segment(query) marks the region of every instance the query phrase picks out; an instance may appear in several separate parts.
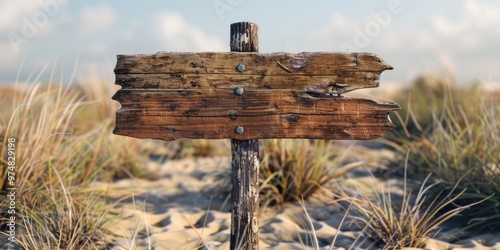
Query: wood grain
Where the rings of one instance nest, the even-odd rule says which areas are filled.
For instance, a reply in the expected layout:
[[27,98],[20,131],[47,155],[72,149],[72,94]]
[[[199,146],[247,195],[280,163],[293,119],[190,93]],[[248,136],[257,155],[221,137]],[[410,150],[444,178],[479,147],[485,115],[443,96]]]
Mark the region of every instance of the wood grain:
[[[117,123],[114,133],[140,138],[154,138],[168,140],[174,140],[179,138],[206,139],[218,139],[229,138],[242,140],[253,139],[276,138],[344,139],[371,139],[382,136],[394,127],[388,118],[390,112],[400,108],[396,103],[378,103],[371,100],[344,97],[338,98],[323,95],[319,97],[312,96],[302,91],[283,90],[261,91],[246,91],[240,96],[235,94],[230,90],[213,89],[204,91],[196,90],[119,90],[113,98],[122,104],[122,108],[117,111]],[[241,134],[235,133],[235,127],[243,127],[245,131]]]
[[[235,250],[259,250],[259,225],[258,221],[259,207],[259,143],[257,139],[251,140],[237,140],[231,139],[232,156],[231,165],[231,182],[232,186],[231,195],[231,219],[230,242],[230,249]],[[231,23],[230,30],[230,45],[231,51],[244,52],[258,52],[258,25],[248,22]]]
[[[326,53],[322,52],[293,54],[289,53],[281,53],[261,54],[250,52],[237,52],[217,53],[207,52],[205,53],[159,53],[152,55],[119,55],[115,69],[116,83],[124,88],[186,89],[199,88],[230,88],[239,85],[252,89],[303,89],[308,88],[320,93],[343,93],[361,88],[378,87],[381,72],[392,68],[375,54],[367,53]],[[236,69],[239,64],[245,65],[245,70],[240,72]]]
[[315,93],[337,93],[339,94],[361,88],[373,88],[379,86],[379,74],[371,72],[340,72],[337,74],[333,74],[329,76],[309,76],[299,75],[291,77],[289,76],[271,76],[241,75],[185,74],[122,74],[116,75],[116,83],[126,89],[130,89],[134,88],[141,89],[200,89],[223,88],[234,88],[240,86],[246,89],[288,89],[303,90]]

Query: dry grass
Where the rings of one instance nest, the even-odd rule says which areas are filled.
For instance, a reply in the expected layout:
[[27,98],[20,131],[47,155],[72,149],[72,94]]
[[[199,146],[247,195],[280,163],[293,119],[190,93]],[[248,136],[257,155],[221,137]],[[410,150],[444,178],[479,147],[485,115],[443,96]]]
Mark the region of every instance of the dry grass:
[[[0,93],[0,154],[6,156],[9,138],[14,138],[16,142],[16,175],[15,186],[18,190],[16,204],[18,224],[18,244],[26,249],[103,249],[107,244],[105,236],[108,225],[116,218],[110,212],[114,204],[107,204],[105,190],[94,190],[93,182],[111,182],[117,179],[135,177],[157,179],[156,173],[148,172],[143,167],[150,157],[159,151],[163,160],[184,157],[201,157],[219,154],[224,145],[207,141],[181,140],[177,142],[155,142],[147,145],[141,140],[113,135],[114,114],[120,105],[110,99],[117,88],[108,82],[91,81],[74,86],[68,86],[63,83],[53,84],[34,83],[30,86],[7,86]],[[0,172],[0,195],[5,197],[7,190],[7,168],[1,167]],[[7,200],[1,199],[0,207],[7,207]],[[8,220],[0,220],[0,228],[4,228]],[[2,157],[2,166],[7,166],[7,157]],[[7,211],[2,211],[2,218],[9,218]]]
[[357,197],[351,198],[356,210],[353,220],[364,228],[363,233],[376,242],[383,249],[400,249],[406,247],[412,247],[421,248],[425,246],[426,240],[435,236],[439,231],[440,226],[447,221],[479,203],[483,202],[483,200],[450,209],[449,206],[455,202],[465,193],[465,189],[455,192],[457,185],[448,193],[441,192],[437,196],[428,191],[440,183],[435,183],[427,185],[430,175],[424,180],[418,189],[418,193],[413,198],[411,188],[407,188],[406,172],[405,171],[403,196],[401,200],[401,204],[394,204],[392,197],[390,186],[387,191],[377,195],[375,199],[370,198],[364,194],[359,194]]
[[[449,210],[458,206],[476,202],[488,198],[481,205],[463,212],[463,218],[455,221],[462,227],[469,227],[484,231],[499,230],[500,226],[497,222],[500,217],[500,166],[500,102],[494,99],[496,94],[489,93],[476,86],[465,88],[458,88],[452,83],[446,85],[439,97],[427,96],[435,101],[425,101],[421,103],[409,102],[407,112],[411,118],[406,124],[419,124],[416,130],[406,132],[407,136],[395,139],[400,144],[394,147],[403,155],[406,150],[411,148],[412,152],[409,162],[411,173],[423,177],[432,172],[432,182],[441,182],[436,187],[430,190],[433,196],[438,196],[441,192],[454,190],[455,185],[458,185],[458,190],[465,190],[456,201],[448,206]],[[420,117],[430,117],[425,122],[421,122]],[[423,92],[416,87],[412,87],[418,92]]]
[[275,139],[261,141],[262,148],[261,149],[260,175],[261,181],[260,191],[261,195],[261,203],[269,205],[282,204],[286,202],[300,201],[308,198],[322,187],[323,187],[355,168],[361,167],[361,165],[349,165],[342,168],[340,165],[345,155],[335,155],[333,152],[333,142],[320,140],[291,140]]
[[[69,87],[62,84],[34,84],[29,87],[18,87],[2,93],[0,97],[1,112],[0,117],[3,124],[0,128],[0,150],[2,157],[6,154],[8,138],[16,138],[16,173],[15,188],[17,188],[16,203],[18,230],[18,244],[27,249],[102,249],[106,244],[103,235],[110,220],[107,216],[108,209],[101,192],[92,190],[92,181],[110,181],[119,176],[125,176],[139,167],[144,158],[139,154],[139,145],[136,140],[112,135],[113,115],[118,105],[110,101],[111,90],[108,83],[94,82],[80,88]],[[0,183],[3,197],[7,188],[6,177],[6,168],[2,168]],[[0,207],[7,207],[3,198],[0,202]],[[2,158],[2,165],[6,164],[6,157]]]

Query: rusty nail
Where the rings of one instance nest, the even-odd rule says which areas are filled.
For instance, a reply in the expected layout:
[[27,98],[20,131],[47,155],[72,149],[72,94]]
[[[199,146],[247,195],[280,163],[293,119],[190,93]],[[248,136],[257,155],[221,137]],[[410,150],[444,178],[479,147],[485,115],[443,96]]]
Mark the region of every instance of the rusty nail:
[[244,89],[242,87],[238,87],[236,88],[235,88],[234,92],[236,95],[240,95],[240,96],[244,93]]
[[246,68],[244,64],[238,64],[236,68],[238,72],[242,72],[245,71]]
[[240,126],[237,126],[235,129],[235,133],[240,134],[242,134],[244,132],[244,128]]

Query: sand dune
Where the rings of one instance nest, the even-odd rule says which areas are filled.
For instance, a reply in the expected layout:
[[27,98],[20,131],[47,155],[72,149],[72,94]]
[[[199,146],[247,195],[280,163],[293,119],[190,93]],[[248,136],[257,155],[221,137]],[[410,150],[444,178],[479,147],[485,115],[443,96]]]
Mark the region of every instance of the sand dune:
[[[101,183],[102,188],[107,188],[110,199],[123,199],[115,210],[126,218],[116,222],[111,228],[109,237],[115,244],[112,249],[130,249],[134,245],[138,249],[205,249],[205,245],[211,249],[229,249],[230,215],[227,197],[229,190],[228,180],[230,159],[226,157],[191,159],[172,161],[161,164],[151,162],[148,167],[154,169],[160,173],[161,178],[154,181],[135,179],[125,179],[109,185]],[[316,239],[320,249],[329,249],[334,241],[334,249],[348,249],[352,246],[356,249],[377,249],[375,243],[361,234],[362,229],[347,220],[342,223],[346,210],[346,205],[334,201],[334,197],[326,192],[321,192],[305,202],[310,221],[299,203],[286,204],[281,208],[266,208],[262,210],[260,218],[260,249],[315,249]],[[441,231],[435,238],[428,241],[425,249],[500,249],[500,240],[499,233],[476,235],[469,233],[457,233],[460,228],[449,228]],[[350,178],[341,182],[345,189],[358,189],[368,192],[374,187],[381,188],[387,187],[387,181],[373,177],[364,170],[359,170],[352,173]],[[390,152],[356,147],[352,150],[365,150],[363,159],[352,159],[370,161],[370,157],[379,157],[385,154],[390,156]],[[395,192],[402,192],[402,180],[389,180]],[[311,223],[316,236],[314,238]]]

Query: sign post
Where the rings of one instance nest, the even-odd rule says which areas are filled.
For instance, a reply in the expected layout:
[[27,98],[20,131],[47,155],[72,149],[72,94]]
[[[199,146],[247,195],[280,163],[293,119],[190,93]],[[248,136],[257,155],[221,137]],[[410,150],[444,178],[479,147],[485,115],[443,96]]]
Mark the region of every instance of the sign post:
[[256,24],[243,22],[231,24],[230,41],[231,52],[223,53],[159,53],[151,55],[119,55],[115,69],[116,83],[123,87],[112,97],[123,105],[116,114],[115,134],[134,137],[173,140],[180,138],[203,139],[231,139],[232,159],[232,190],[231,194],[232,220],[230,242],[231,249],[258,249],[259,144],[257,139],[276,138],[292,138],[360,140],[373,139],[382,136],[394,127],[388,116],[390,112],[400,109],[396,103],[378,103],[372,100],[343,97],[343,93],[362,88],[378,87],[381,72],[393,68],[376,55],[368,53],[280,53],[258,54],[258,28]]
[[[257,139],[243,140],[231,139],[232,160],[231,161],[231,181],[232,185],[231,196],[231,222],[230,249],[258,249],[259,238],[258,240],[259,230],[258,218],[259,208],[259,143]],[[243,22],[241,23],[233,23],[230,27],[230,46],[232,52],[254,52],[258,53],[258,25],[251,23]],[[244,86],[239,86],[234,89],[235,95],[244,96]],[[236,70],[243,73],[246,69],[246,65],[241,63],[236,66]],[[235,132],[241,134],[245,133],[245,126],[236,126]]]

